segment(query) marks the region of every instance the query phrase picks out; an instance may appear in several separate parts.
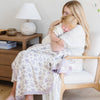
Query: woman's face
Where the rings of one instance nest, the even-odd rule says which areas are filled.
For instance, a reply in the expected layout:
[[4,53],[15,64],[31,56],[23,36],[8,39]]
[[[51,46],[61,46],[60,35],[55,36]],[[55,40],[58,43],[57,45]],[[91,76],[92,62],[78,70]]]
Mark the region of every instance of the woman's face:
[[65,16],[73,14],[72,13],[68,7],[66,5],[64,8],[64,12],[62,16]]

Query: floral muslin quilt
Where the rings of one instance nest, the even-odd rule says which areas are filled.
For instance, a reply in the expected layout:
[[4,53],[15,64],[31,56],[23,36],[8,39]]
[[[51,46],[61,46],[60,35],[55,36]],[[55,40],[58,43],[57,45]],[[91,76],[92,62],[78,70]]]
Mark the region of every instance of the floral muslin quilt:
[[[30,94],[47,94],[47,95],[44,96],[44,100],[46,100],[45,97],[46,99],[49,92],[56,86],[54,86],[54,82],[56,78],[57,76],[58,78],[58,74],[53,74],[59,70],[59,67],[57,68],[64,57],[70,55],[74,53],[71,50],[71,49],[66,48],[63,50],[59,52],[53,52],[50,44],[37,44],[30,47],[26,50],[21,51],[17,56],[13,62],[12,65],[13,72],[12,75],[12,82],[17,81],[16,88],[16,100],[24,100],[24,96]],[[63,37],[62,35],[61,40],[62,38],[65,42],[65,45],[68,42],[67,46],[68,44],[71,47],[71,45],[73,45],[72,47],[75,47],[75,41],[76,43],[76,47],[77,45],[79,46],[81,42],[83,42],[80,36],[82,36],[83,32],[83,30],[78,32],[80,35],[79,36],[81,41],[80,43],[78,39],[78,43],[75,39],[69,37],[71,33],[70,31],[70,33]],[[75,33],[75,31],[81,28],[81,26],[77,26],[75,30],[72,31],[72,33],[76,34],[75,37],[76,35],[77,37],[77,32]],[[70,40],[67,39],[65,38],[69,38]],[[83,49],[83,45],[81,44]],[[55,84],[58,86],[56,82]],[[78,51],[77,51],[78,53],[80,52]],[[57,98],[54,99],[57,100]],[[81,46],[80,47],[81,49]]]

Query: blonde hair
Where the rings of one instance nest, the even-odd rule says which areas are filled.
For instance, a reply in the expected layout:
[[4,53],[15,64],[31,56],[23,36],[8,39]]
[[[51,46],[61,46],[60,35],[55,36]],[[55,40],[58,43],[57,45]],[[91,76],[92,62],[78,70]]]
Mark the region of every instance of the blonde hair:
[[74,15],[78,22],[78,24],[80,24],[83,28],[85,32],[86,36],[86,49],[90,48],[89,47],[89,28],[85,15],[82,5],[80,4],[81,3],[75,0],[72,1],[70,1],[66,3],[63,7],[62,13],[64,13],[64,8],[67,7],[71,10],[72,14]]
[[69,24],[70,27],[73,28],[77,25],[77,19],[72,15],[67,15],[69,16],[65,16],[61,18],[61,22],[66,24],[67,26]]

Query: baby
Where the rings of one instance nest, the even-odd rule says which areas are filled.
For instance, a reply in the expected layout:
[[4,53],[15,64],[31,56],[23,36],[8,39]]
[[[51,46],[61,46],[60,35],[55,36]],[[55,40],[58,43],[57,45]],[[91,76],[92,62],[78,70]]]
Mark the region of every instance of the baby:
[[43,39],[42,43],[51,43],[51,47],[54,52],[56,52],[60,51],[64,49],[64,41],[60,39],[60,36],[67,32],[76,27],[77,23],[77,22],[76,18],[72,15],[67,15],[69,16],[63,17],[61,19],[61,23],[53,28],[50,34],[49,34]]

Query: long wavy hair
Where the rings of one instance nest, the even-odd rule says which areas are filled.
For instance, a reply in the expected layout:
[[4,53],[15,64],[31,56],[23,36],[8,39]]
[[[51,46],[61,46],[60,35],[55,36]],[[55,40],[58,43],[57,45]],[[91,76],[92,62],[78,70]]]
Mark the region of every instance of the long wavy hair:
[[81,4],[79,4],[81,3],[76,0],[72,0],[74,1],[70,1],[66,3],[63,7],[62,11],[62,15],[64,12],[64,8],[67,7],[71,10],[72,14],[74,15],[78,22],[78,24],[80,24],[83,28],[85,32],[86,36],[86,49],[90,48],[89,47],[89,28],[85,15],[84,10]]

